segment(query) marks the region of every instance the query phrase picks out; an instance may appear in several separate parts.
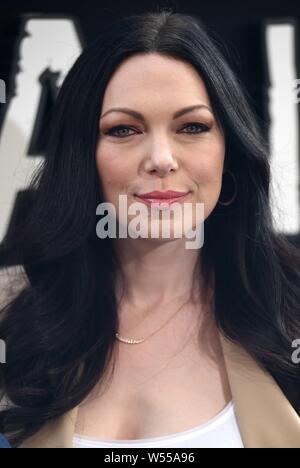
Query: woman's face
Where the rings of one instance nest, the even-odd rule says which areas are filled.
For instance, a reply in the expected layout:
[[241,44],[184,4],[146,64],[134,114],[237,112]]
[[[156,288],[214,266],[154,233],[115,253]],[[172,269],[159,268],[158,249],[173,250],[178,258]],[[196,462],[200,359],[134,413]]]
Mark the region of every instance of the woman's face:
[[[154,53],[133,56],[121,64],[112,77],[106,89],[101,110],[100,133],[96,155],[97,166],[105,201],[113,204],[117,211],[117,220],[119,207],[119,195],[126,195],[128,206],[139,201],[135,195],[155,191],[165,191],[172,190],[191,193],[184,199],[183,203],[191,203],[193,208],[199,203],[204,204],[204,220],[208,217],[215,207],[220,196],[225,153],[225,145],[224,136],[213,113],[208,95],[203,80],[191,65],[176,59]],[[143,121],[133,115],[119,111],[108,112],[115,108],[126,108],[142,115]],[[183,113],[174,119],[174,114],[185,108],[198,105],[202,107]],[[192,224],[196,227],[195,209],[192,209]],[[127,217],[129,223],[133,215]],[[123,128],[113,129],[119,126]]]

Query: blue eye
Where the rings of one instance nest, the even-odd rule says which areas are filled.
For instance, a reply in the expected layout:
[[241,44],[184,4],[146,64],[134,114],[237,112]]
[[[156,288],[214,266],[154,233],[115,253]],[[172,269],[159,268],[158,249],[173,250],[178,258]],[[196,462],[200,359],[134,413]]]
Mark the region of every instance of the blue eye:
[[195,122],[196,123],[191,123],[185,126],[184,129],[189,128],[193,128],[193,127],[199,130],[200,131],[192,132],[184,132],[182,133],[198,134],[204,132],[209,131],[209,127],[207,125]]
[[126,130],[134,130],[129,127],[123,126],[117,126],[112,128],[106,133],[111,136],[115,136],[119,138],[124,138],[132,135],[124,134],[126,135],[115,134],[119,131]]

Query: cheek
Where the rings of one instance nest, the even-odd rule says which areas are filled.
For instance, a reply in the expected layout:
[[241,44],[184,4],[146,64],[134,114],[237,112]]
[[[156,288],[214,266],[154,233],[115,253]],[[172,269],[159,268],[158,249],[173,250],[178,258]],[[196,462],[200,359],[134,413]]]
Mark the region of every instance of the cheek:
[[221,184],[225,155],[225,149],[223,144],[219,143],[210,144],[212,145],[207,145],[207,147],[202,148],[198,156],[194,160],[190,167],[191,173],[194,174],[194,178],[199,185],[206,186],[216,185]]
[[225,156],[225,146],[222,140],[212,140],[202,147],[198,156],[193,162],[192,166],[190,168],[193,179],[198,188],[196,197],[198,202],[204,203],[204,215],[206,220],[210,214],[211,214],[217,203],[221,192],[222,184],[222,178]]
[[99,178],[104,189],[106,193],[116,190],[120,191],[128,185],[132,179],[133,175],[133,169],[128,163],[128,159],[125,157],[120,157],[120,153],[116,154],[111,150],[105,149],[105,145],[101,145],[99,144],[97,149],[96,156],[96,164],[98,172]]

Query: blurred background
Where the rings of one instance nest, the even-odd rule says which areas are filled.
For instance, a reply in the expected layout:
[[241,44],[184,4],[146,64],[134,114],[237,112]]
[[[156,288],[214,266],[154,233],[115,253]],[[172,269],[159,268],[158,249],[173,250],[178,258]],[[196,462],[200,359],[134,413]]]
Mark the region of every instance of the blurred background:
[[203,0],[158,2],[150,1],[90,1],[80,2],[63,0],[47,2],[32,0],[1,2],[0,27],[0,265],[18,263],[18,259],[8,258],[5,254],[5,243],[14,227],[30,208],[35,193],[26,188],[33,170],[44,160],[48,123],[58,91],[67,72],[83,49],[100,32],[102,27],[117,18],[161,7],[172,8],[175,12],[195,15],[201,19],[215,35],[224,54],[241,81],[265,135],[271,144],[272,192],[272,204],[277,229],[283,233],[300,248],[300,69],[300,2],[293,0],[278,2],[251,0],[201,1]]

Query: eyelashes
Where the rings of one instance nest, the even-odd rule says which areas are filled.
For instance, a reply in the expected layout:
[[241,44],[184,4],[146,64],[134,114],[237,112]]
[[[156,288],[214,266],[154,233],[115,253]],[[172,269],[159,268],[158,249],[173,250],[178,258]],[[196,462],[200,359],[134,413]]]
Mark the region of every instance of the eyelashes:
[[[197,134],[205,132],[207,132],[211,129],[206,125],[201,123],[194,122],[196,123],[191,123],[182,128],[184,129],[190,127],[194,127],[202,131],[196,132],[192,132],[190,133],[192,134]],[[184,132],[182,133],[189,133],[191,132]]]
[[[123,135],[119,133],[118,132],[126,130],[131,130],[135,132],[135,130],[131,127],[123,125],[119,125],[111,128],[104,134],[118,138],[126,138],[133,135],[134,134],[127,134]],[[192,135],[198,135],[205,132],[207,132],[211,129],[205,124],[203,124],[198,122],[194,122],[184,126],[182,130],[193,127],[197,129],[199,131],[193,132],[183,132],[181,133],[186,133]]]

